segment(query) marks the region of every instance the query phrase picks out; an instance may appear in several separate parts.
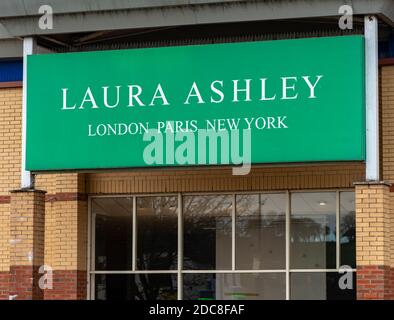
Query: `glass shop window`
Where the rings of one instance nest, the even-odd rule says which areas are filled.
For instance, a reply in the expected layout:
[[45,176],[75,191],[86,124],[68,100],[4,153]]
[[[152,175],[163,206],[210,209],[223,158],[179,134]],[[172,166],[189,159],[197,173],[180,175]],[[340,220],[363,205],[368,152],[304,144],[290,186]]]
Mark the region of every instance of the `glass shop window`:
[[131,197],[120,197],[118,198],[94,198],[92,201],[92,210],[94,223],[94,235],[95,245],[94,266],[95,270],[127,270],[131,269],[132,263],[132,228],[133,202]]
[[177,269],[178,249],[177,245],[178,233],[178,213],[177,197],[137,197],[137,266],[138,270],[172,270]]
[[290,265],[292,269],[325,269],[336,268],[336,192],[311,192],[309,193],[295,193],[291,194],[290,253]]
[[184,196],[183,201],[184,227],[184,269],[193,269],[218,270],[231,269],[232,255],[232,218],[233,197],[230,195],[210,195],[206,196]]
[[284,269],[286,260],[286,232],[285,228],[286,222],[286,200],[287,194],[254,194],[236,195],[236,265],[237,269],[249,270],[270,269]]
[[91,201],[91,238],[90,291],[93,298],[103,300],[175,300],[179,297],[188,300],[261,300],[269,299],[280,300],[287,298],[307,300],[328,299],[355,299],[356,272],[351,272],[352,288],[344,290],[339,287],[340,277],[344,275],[338,273],[338,267],[345,265],[356,268],[355,209],[355,193],[351,191],[313,191],[300,192],[162,195],[143,196],[93,197]]

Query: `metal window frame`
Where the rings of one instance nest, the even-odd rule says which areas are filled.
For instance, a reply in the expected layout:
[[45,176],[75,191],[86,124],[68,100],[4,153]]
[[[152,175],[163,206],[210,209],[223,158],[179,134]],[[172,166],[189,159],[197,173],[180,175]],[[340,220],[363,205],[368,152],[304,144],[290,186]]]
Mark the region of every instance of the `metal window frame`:
[[137,249],[138,251],[137,244],[137,232],[138,228],[137,223],[137,197],[132,197],[133,208],[132,215],[132,270],[135,271],[137,270]]
[[285,222],[285,252],[286,258],[285,256],[286,278],[286,284],[285,282],[286,290],[286,300],[290,300],[290,245],[291,247],[290,238],[290,230],[291,200],[291,196],[289,191],[287,191],[286,194],[286,210],[285,215],[286,213]]
[[177,299],[182,301],[183,297],[183,272],[182,274],[183,268],[183,242],[184,238],[183,225],[184,220],[183,219],[183,201],[181,193],[179,193],[178,196],[178,232],[177,236],[178,240],[178,250],[177,254],[178,258],[177,281]]
[[94,251],[91,246],[94,241],[92,241],[92,227],[93,225],[92,220],[92,216],[93,214],[91,208],[91,198],[88,197],[87,201],[88,217],[88,231],[87,256],[87,272],[86,276],[87,282],[87,299],[90,300],[92,295],[91,292],[91,278],[95,278],[89,274],[91,269],[95,270],[91,267],[91,263],[92,255],[94,255]]
[[338,191],[336,191],[336,269],[340,270],[339,269],[341,264],[340,263],[340,192]]
[[[88,195],[88,241],[87,274],[88,278],[87,289],[87,299],[95,299],[95,275],[104,274],[177,274],[177,300],[183,300],[183,276],[186,274],[252,274],[275,273],[285,273],[285,282],[286,300],[291,300],[291,289],[290,285],[292,273],[319,273],[338,272],[340,267],[340,196],[341,192],[354,192],[354,188],[327,188],[323,189],[276,190],[262,191],[257,191],[207,192],[161,193],[151,193],[93,195]],[[284,269],[261,269],[257,270],[251,269],[236,269],[236,196],[243,194],[286,194],[285,229],[285,253],[286,257]],[[208,195],[232,195],[232,233],[231,268],[223,270],[184,270],[183,267],[183,197],[186,196],[205,196]],[[291,211],[291,194],[296,193],[319,193],[322,192],[335,192],[336,198],[336,268],[332,269],[296,269],[290,268],[290,233]],[[137,207],[136,205],[138,197],[159,197],[161,196],[170,196],[177,197],[178,201],[177,219],[178,225],[178,238],[177,243],[178,265],[177,269],[171,270],[137,270],[136,266],[137,232]],[[133,203],[132,224],[133,231],[132,238],[132,270],[95,270],[95,216],[92,210],[92,200],[98,198],[127,198],[132,198]],[[355,267],[351,271],[356,272]]]

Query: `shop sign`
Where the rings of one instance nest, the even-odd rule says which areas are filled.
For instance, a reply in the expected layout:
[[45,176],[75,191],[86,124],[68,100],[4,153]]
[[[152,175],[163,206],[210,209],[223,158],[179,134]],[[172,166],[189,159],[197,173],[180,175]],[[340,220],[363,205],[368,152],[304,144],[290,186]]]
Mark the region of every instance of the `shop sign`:
[[28,57],[27,124],[26,168],[31,171],[127,168],[153,166],[230,165],[246,163],[278,163],[336,161],[361,161],[365,159],[364,88],[364,43],[362,35],[337,37],[170,47],[75,53],[33,55]]

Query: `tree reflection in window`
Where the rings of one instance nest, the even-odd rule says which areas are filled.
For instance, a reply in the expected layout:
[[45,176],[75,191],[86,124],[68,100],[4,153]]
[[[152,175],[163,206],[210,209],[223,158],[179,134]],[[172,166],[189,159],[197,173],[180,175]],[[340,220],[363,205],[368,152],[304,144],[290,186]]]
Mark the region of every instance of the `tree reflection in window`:
[[231,269],[231,247],[232,243],[231,238],[232,226],[231,222],[232,206],[232,195],[208,195],[206,196],[184,196],[183,200],[184,226],[184,269],[203,269],[207,270],[216,269]]
[[177,274],[139,274],[135,276],[135,300],[177,300]]
[[158,197],[137,197],[137,268],[140,270],[172,270],[177,269],[178,246],[177,245],[178,230],[177,221],[177,197],[171,197],[162,196]]
[[130,274],[102,274],[95,277],[95,298],[98,300],[177,300],[177,274],[140,274],[136,275]]
[[248,270],[257,269],[285,269],[285,228],[286,194],[245,194],[236,196],[236,265],[238,269],[244,269]]
[[290,240],[291,244],[290,253],[291,257],[290,262],[292,268],[336,268],[336,193],[312,193],[295,193],[291,195],[291,223],[290,230],[291,236]]
[[340,192],[340,232],[341,254],[341,259],[340,264],[350,266],[354,268],[356,267],[356,262],[355,253],[356,249],[355,218],[355,196],[354,192]]

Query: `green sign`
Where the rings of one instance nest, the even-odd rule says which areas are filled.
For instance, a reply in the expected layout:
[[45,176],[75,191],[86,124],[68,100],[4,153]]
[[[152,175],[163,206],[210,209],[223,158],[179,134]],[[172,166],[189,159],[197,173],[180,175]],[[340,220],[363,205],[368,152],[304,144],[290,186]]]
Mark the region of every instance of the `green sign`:
[[364,42],[361,36],[338,37],[156,48],[59,54],[32,55],[28,57],[27,122],[26,169],[32,171],[74,169],[124,168],[130,167],[262,163],[313,162],[320,161],[356,161],[365,159],[364,91]]

